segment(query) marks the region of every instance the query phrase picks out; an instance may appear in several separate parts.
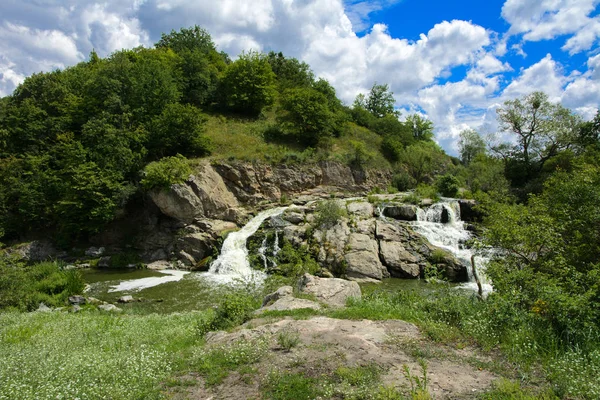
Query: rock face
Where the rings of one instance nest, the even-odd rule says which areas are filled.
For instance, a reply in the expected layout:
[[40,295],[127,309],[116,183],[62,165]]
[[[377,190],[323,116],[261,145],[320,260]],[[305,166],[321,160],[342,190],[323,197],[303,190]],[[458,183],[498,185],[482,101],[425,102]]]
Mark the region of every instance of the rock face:
[[475,200],[460,199],[458,203],[459,203],[461,218],[463,221],[470,222],[480,222],[482,218],[481,213],[476,209],[477,203]]
[[258,313],[265,311],[279,311],[301,309],[311,309],[318,310],[322,307],[317,303],[313,301],[305,299],[295,298],[293,295],[293,288],[290,286],[285,286],[280,288],[275,292],[269,294],[264,298],[262,307]]
[[321,278],[306,274],[298,280],[298,292],[313,295],[319,301],[324,303],[332,307],[341,307],[345,306],[347,299],[351,297],[361,298],[361,291],[359,285],[355,282],[345,280],[336,278]]
[[402,205],[398,206],[390,206],[385,208],[383,212],[385,216],[398,220],[407,221],[417,221],[417,207],[413,205]]
[[348,277],[360,280],[365,278],[379,280],[389,275],[379,259],[377,242],[371,237],[367,235],[358,233],[352,233],[349,236],[345,257],[346,265],[346,273]]

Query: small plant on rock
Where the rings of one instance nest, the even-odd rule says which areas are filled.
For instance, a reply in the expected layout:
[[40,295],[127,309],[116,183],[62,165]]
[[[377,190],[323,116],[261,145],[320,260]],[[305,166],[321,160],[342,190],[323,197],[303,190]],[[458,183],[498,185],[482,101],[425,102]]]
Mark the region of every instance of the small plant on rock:
[[278,333],[277,338],[277,342],[280,347],[284,350],[288,352],[293,348],[300,344],[300,337],[298,331],[289,331],[285,330],[287,331],[282,331]]

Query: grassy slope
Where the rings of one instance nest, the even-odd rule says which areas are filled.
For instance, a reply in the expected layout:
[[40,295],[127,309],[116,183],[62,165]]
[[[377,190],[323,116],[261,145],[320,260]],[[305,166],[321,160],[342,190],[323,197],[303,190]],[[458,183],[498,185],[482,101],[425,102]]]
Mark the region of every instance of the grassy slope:
[[389,163],[380,152],[382,138],[374,132],[352,123],[345,124],[341,137],[331,139],[326,150],[322,148],[314,150],[307,150],[294,143],[277,143],[265,141],[264,134],[267,129],[275,124],[274,112],[272,111],[264,114],[264,118],[256,119],[245,119],[233,116],[228,117],[217,115],[209,116],[206,126],[205,134],[212,141],[212,159],[237,159],[247,161],[260,161],[274,163],[314,162],[325,159],[335,160],[347,163],[354,154],[353,142],[363,143],[369,155],[369,159],[366,164],[367,167],[386,169],[391,167]]

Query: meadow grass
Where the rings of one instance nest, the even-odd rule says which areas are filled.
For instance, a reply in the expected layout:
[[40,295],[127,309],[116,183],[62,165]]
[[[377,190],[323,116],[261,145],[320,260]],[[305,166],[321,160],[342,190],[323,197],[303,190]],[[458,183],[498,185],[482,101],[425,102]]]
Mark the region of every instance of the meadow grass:
[[119,399],[162,399],[161,383],[170,376],[173,370],[181,367],[177,357],[200,343],[195,333],[197,313],[191,313],[167,315],[118,316],[97,312],[83,311],[77,314],[65,313],[0,313],[0,399]]

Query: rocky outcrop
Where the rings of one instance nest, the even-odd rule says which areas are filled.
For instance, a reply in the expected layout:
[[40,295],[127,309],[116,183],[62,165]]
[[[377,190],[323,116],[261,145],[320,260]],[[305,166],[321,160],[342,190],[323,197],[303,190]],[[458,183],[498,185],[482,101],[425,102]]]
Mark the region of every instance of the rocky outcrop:
[[259,313],[265,311],[279,311],[301,309],[311,309],[318,310],[322,308],[317,302],[305,299],[297,298],[293,297],[293,288],[290,286],[285,286],[280,288],[275,292],[267,295],[263,301],[262,307],[259,311]]
[[345,254],[346,268],[346,274],[350,279],[363,280],[367,280],[371,279],[380,280],[389,276],[388,270],[384,267],[379,258],[377,242],[373,238],[361,233],[353,233],[349,235]]
[[210,218],[236,222],[241,221],[243,213],[239,208],[238,200],[225,184],[222,178],[213,168],[210,164],[204,163],[197,170],[185,183],[171,185],[170,189],[155,189],[150,192],[150,197],[163,214],[188,224],[192,223],[196,218]]
[[417,207],[413,205],[399,205],[397,206],[389,206],[384,209],[383,214],[387,217],[393,218],[397,220],[408,221],[417,221]]
[[350,297],[361,298],[361,291],[359,285],[355,282],[345,280],[336,278],[321,278],[306,274],[298,280],[298,290],[300,293],[312,295],[320,302],[324,303],[331,307],[341,307],[345,306],[346,302]]
[[462,199],[458,201],[460,209],[461,219],[466,222],[481,222],[482,218],[481,212],[476,208],[477,204],[476,200]]

